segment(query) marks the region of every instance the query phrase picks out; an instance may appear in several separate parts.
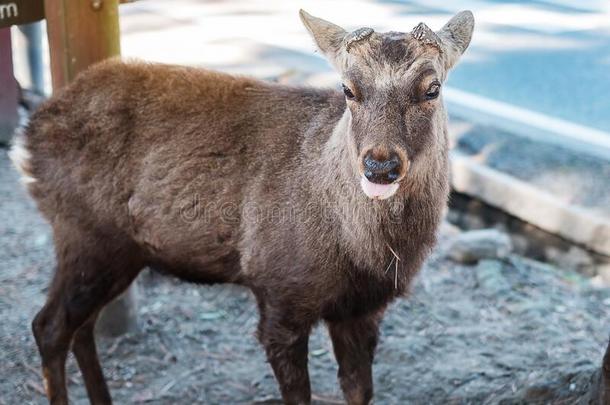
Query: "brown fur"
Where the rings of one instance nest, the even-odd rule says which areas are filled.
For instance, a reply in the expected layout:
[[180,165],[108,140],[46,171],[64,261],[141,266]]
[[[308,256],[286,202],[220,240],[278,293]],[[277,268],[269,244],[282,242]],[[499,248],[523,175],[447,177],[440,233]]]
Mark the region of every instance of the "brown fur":
[[[358,90],[361,101],[347,101],[338,91],[289,87],[193,68],[113,61],[95,65],[33,115],[23,140],[31,158],[21,163],[31,178],[27,187],[53,228],[58,267],[45,305],[32,325],[42,358],[51,403],[67,403],[63,366],[70,343],[80,365],[92,404],[111,402],[95,352],[92,329],[100,309],[126,288],[145,265],[160,267],[181,278],[201,282],[234,282],[250,287],[255,294],[260,311],[259,337],[268,355],[286,403],[309,403],[310,391],[307,369],[307,342],[310,328],[321,319],[328,323],[339,366],[339,376],[348,404],[367,404],[372,396],[371,366],[382,312],[392,299],[404,293],[433,245],[448,193],[446,117],[440,100],[420,101],[430,75],[443,80],[450,64],[442,54],[401,33],[376,34],[353,45],[348,56],[340,48],[341,28],[303,14],[303,18],[322,50]],[[397,152],[405,163],[398,193],[386,201],[369,200],[359,188],[361,157],[366,148]]]

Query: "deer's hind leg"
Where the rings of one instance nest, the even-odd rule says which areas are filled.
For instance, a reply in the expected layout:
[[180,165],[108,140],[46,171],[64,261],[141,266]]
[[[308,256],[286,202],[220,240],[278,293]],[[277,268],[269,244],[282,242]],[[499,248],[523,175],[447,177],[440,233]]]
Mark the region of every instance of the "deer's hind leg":
[[96,404],[106,404],[111,402],[110,397],[97,356],[93,334],[93,329],[97,315],[104,306],[128,287],[142,268],[144,264],[135,246],[125,238],[115,235],[108,235],[93,231],[86,232],[75,226],[69,226],[58,221],[54,225],[54,231],[57,261],[57,268],[44,306],[33,320],[32,327],[42,360],[43,374],[48,398],[51,404],[68,404],[68,397],[65,382],[65,363],[68,351],[74,339],[73,349],[83,375],[91,403]]

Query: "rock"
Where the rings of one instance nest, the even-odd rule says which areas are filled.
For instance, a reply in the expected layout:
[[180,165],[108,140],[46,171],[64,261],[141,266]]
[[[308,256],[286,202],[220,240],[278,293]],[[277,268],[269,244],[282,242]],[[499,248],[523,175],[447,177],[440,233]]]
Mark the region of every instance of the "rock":
[[588,276],[595,276],[595,264],[593,259],[587,251],[577,246],[570,246],[568,250],[551,246],[545,248],[546,260],[555,263],[561,263],[561,268],[577,271]]
[[498,261],[485,259],[480,261],[477,265],[476,270],[476,277],[479,287],[487,293],[494,295],[500,294],[510,290],[510,285],[502,273],[502,263]]
[[485,229],[483,230],[475,230],[462,233],[454,238],[448,245],[446,252],[447,257],[457,262],[469,264],[475,263],[482,259],[502,259],[508,256],[512,251],[512,244],[509,236],[495,229]]
[[47,233],[42,233],[35,237],[34,244],[37,248],[42,248],[48,245],[51,239],[50,235]]
[[101,335],[108,337],[115,337],[127,333],[138,331],[137,302],[137,283],[133,282],[131,286],[123,293],[113,301],[106,306],[102,311],[96,325],[96,331]]
[[610,264],[606,264],[602,265],[598,265],[596,271],[597,275],[590,280],[590,284],[595,288],[601,289],[610,288]]

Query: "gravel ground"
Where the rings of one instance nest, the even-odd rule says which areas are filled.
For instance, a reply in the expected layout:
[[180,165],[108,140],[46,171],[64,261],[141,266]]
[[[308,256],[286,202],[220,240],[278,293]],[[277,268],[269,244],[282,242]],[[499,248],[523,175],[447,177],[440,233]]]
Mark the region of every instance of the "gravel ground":
[[[585,403],[607,341],[610,324],[610,289],[594,289],[585,277],[514,255],[502,260],[486,260],[471,266],[459,265],[444,258],[443,248],[458,230],[445,225],[440,246],[415,284],[410,298],[397,301],[388,311],[375,364],[376,404]],[[115,339],[99,339],[102,362],[116,403],[185,404],[240,404],[275,401],[279,396],[271,370],[253,336],[256,320],[253,297],[247,290],[232,286],[198,286],[184,283],[147,271],[140,280],[140,331]],[[53,266],[51,238],[49,230],[17,182],[17,175],[10,167],[5,150],[0,149],[0,384],[0,404],[45,404],[39,372],[39,360],[29,326],[34,313],[43,304],[45,291]],[[318,328],[312,336],[310,347],[310,368],[313,390],[320,403],[342,403],[335,377],[336,368],[326,330]],[[71,357],[68,364],[69,387],[73,404],[87,403],[81,378]]]

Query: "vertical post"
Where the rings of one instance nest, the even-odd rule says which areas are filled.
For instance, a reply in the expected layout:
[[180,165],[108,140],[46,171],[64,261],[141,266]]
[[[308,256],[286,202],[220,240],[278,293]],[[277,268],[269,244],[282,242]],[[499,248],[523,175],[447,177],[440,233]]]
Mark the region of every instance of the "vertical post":
[[92,64],[110,57],[120,55],[120,37],[118,13],[118,0],[45,0],[45,11],[49,43],[53,88],[58,89],[73,80],[77,74]]
[[[49,44],[53,90],[56,91],[70,82],[82,71],[94,63],[120,54],[120,39],[118,6],[119,0],[45,0],[45,11]],[[117,335],[134,330],[137,326],[137,322],[135,306],[136,288],[133,284],[127,291],[102,311],[98,325],[98,331],[103,334],[110,335]]]
[[13,68],[10,27],[0,28],[0,144],[8,144],[18,123],[18,90],[17,83],[14,77]]

